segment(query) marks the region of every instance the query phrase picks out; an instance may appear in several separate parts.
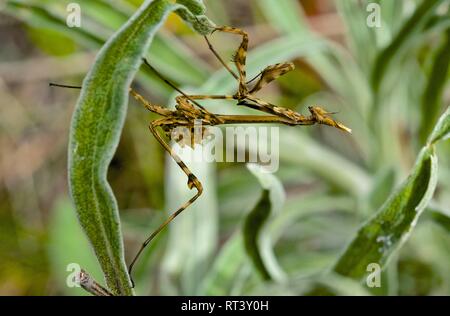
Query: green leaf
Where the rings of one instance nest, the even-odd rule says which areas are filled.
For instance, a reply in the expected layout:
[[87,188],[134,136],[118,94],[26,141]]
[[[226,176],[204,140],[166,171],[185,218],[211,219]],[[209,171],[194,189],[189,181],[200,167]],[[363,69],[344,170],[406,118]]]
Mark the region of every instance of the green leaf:
[[189,16],[185,7],[172,4],[165,0],[156,0],[146,2],[114,36],[110,38],[99,53],[93,66],[83,82],[83,87],[72,120],[69,145],[69,181],[71,194],[76,207],[79,219],[93,247],[104,273],[108,287],[115,295],[133,295],[124,259],[123,244],[117,202],[107,180],[107,169],[118,145],[126,114],[127,106],[128,88],[155,33],[169,13],[181,9],[184,15]]
[[433,221],[441,226],[446,232],[450,233],[450,214],[449,216],[447,211],[447,213],[445,213],[442,211],[431,210],[429,211],[430,217]]
[[27,31],[28,35],[36,46],[43,50],[45,52],[50,55],[57,56],[62,56],[69,55],[75,52],[77,47],[76,43],[69,37],[57,32],[52,29],[42,28],[38,28],[30,27]]
[[407,240],[419,217],[431,198],[435,189],[437,181],[437,159],[432,148],[424,148],[421,152],[418,158],[414,169],[408,178],[397,191],[391,195],[375,216],[360,228],[355,239],[350,244],[335,266],[334,271],[343,275],[357,279],[361,279],[366,274],[366,270],[369,264],[374,263],[384,267],[392,254]]
[[443,3],[446,0],[423,0],[412,15],[404,24],[392,41],[386,48],[381,51],[377,58],[372,71],[371,80],[372,87],[375,92],[378,92],[384,76],[395,56],[398,56],[398,52],[405,48],[408,44],[416,38],[416,34],[421,30],[428,20],[431,15],[439,4]]
[[[330,294],[340,296],[371,296],[370,292],[364,287],[360,283],[348,278],[343,277],[335,273],[331,272],[317,278],[314,283],[315,283],[312,291],[308,293],[304,293],[303,295],[328,295]],[[320,292],[323,291],[323,293]]]
[[395,180],[396,176],[395,171],[391,168],[387,168],[381,170],[378,175],[375,175],[375,180],[374,180],[372,189],[368,197],[368,202],[371,210],[377,210],[389,196],[393,189],[395,185]]
[[361,227],[356,236],[338,261],[334,268],[335,272],[357,279],[361,279],[365,275],[367,266],[372,263],[377,263],[383,268],[390,258],[409,237],[421,214],[430,201],[436,188],[438,175],[437,168],[437,159],[433,145],[438,141],[448,138],[450,133],[450,106],[439,120],[433,132],[430,136],[428,143],[421,151],[412,172],[397,191],[392,194],[374,217]]
[[283,233],[291,226],[305,218],[322,215],[333,210],[344,212],[354,213],[353,210],[355,204],[350,196],[330,196],[328,192],[313,192],[315,193],[299,195],[299,197],[288,199],[285,206],[280,214],[270,222],[269,227],[270,235],[271,233],[273,239],[278,240],[282,237]]
[[436,125],[435,129],[433,131],[428,140],[428,145],[432,145],[441,140],[447,140],[450,136],[450,107],[447,107],[446,111],[441,117]]
[[[280,159],[285,162],[294,163],[298,165],[305,166],[319,176],[331,183],[357,196],[369,193],[371,185],[371,180],[365,170],[332,150],[327,148],[306,135],[303,131],[297,131],[288,133],[286,129],[282,128],[283,137],[280,140]],[[295,154],[302,151],[302,155]]]
[[302,7],[295,1],[264,0],[259,0],[257,2],[266,18],[271,22],[271,24],[281,32],[285,34],[291,34],[297,36],[306,36],[310,33]]
[[213,31],[215,26],[206,16],[202,15],[205,11],[205,8],[201,0],[177,0],[177,3],[182,4],[176,11],[178,15],[188,23],[189,23],[194,30],[203,35],[208,35]]
[[263,190],[261,198],[257,204],[247,216],[244,222],[243,228],[244,236],[244,243],[246,251],[252,261],[254,266],[264,280],[271,280],[271,277],[262,259],[259,248],[259,238],[263,227],[270,215],[270,209],[271,207],[268,190]]
[[205,276],[202,283],[201,288],[200,295],[230,295],[232,288],[235,283],[240,270],[242,269],[246,262],[245,250],[241,232],[237,231],[232,235],[222,247],[211,268]]
[[246,251],[254,266],[264,280],[284,280],[285,274],[279,266],[273,252],[273,247],[271,239],[267,232],[266,225],[270,217],[280,211],[285,199],[284,189],[278,179],[274,175],[265,172],[263,168],[255,164],[248,164],[247,167],[257,178],[263,188],[262,196],[251,212],[247,215],[243,224],[243,239]]
[[29,25],[41,28],[47,28],[57,30],[76,41],[77,42],[87,46],[97,46],[103,43],[102,37],[95,33],[84,28],[71,28],[67,27],[64,17],[58,15],[53,12],[49,12],[46,8],[33,2],[28,2],[16,0],[8,0],[5,7],[6,12],[24,21]]
[[450,64],[450,29],[448,29],[445,38],[445,42],[436,54],[434,58],[434,62],[432,68],[422,99],[421,108],[421,121],[419,133],[420,139],[422,144],[425,143],[427,137],[430,133],[438,118],[442,105],[443,93],[444,93],[447,80],[447,76]]
[[[377,0],[382,9],[382,19],[390,29],[391,33],[397,31],[403,21],[402,19],[403,15],[403,8],[406,4],[405,2],[401,1],[381,0]],[[372,2],[371,0],[366,0],[366,4]]]
[[185,7],[189,8],[190,12],[195,15],[202,15],[205,13],[206,9],[206,8],[202,1],[200,0],[177,0],[177,4],[178,3],[185,6]]
[[360,26],[366,24],[367,13],[365,9],[366,4],[355,1],[338,1],[336,3],[338,11],[342,17],[348,31],[348,39],[349,45],[356,56],[362,68],[365,70],[371,65],[377,51],[376,47],[377,43],[373,28]]

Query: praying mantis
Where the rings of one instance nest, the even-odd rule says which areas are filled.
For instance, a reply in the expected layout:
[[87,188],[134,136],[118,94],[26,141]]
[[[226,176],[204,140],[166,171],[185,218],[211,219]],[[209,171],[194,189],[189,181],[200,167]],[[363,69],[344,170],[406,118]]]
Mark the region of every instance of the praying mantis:
[[[213,126],[229,124],[281,124],[290,126],[322,124],[337,128],[346,132],[352,132],[349,128],[328,116],[335,113],[329,112],[318,106],[308,106],[310,115],[306,116],[289,109],[272,104],[256,97],[255,94],[272,81],[294,69],[295,65],[289,61],[268,66],[252,79],[247,81],[246,64],[249,36],[245,31],[234,27],[223,26],[215,28],[211,34],[215,32],[221,32],[241,36],[241,42],[233,58],[237,73],[223,60],[214,48],[207,36],[203,36],[209,48],[213,54],[238,84],[237,91],[232,95],[187,95],[164,77],[144,58],[143,63],[159,76],[165,82],[181,94],[175,98],[176,102],[174,111],[150,102],[132,88],[128,89],[131,95],[148,110],[162,117],[149,123],[149,130],[161,145],[175,161],[188,178],[187,185],[189,189],[195,189],[196,193],[165,220],[142,244],[129,266],[128,271],[134,288],[134,282],[132,276],[133,267],[148,244],[170,223],[200,197],[203,191],[202,184],[170,146],[164,135],[173,141],[186,143],[192,147],[196,146],[194,138],[188,140],[179,138],[171,139],[172,132],[175,128],[184,127],[193,130],[195,124],[201,123],[201,126]],[[231,115],[215,114],[210,112],[197,102],[197,100],[236,100],[238,106],[244,106],[264,113],[264,115]],[[55,86],[74,88],[78,87],[55,84],[49,84]]]

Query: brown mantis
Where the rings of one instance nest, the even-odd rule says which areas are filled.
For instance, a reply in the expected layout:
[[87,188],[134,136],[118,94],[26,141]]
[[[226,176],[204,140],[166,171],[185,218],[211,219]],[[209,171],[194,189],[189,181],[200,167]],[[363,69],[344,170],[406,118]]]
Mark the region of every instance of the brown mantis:
[[[349,128],[329,117],[330,113],[317,106],[309,106],[310,115],[306,116],[289,109],[269,103],[256,97],[255,93],[277,78],[294,69],[294,64],[289,62],[271,65],[267,67],[251,80],[247,81],[246,74],[246,58],[248,46],[248,34],[241,29],[224,26],[213,30],[242,36],[242,41],[234,56],[233,61],[238,72],[237,74],[229,67],[215,50],[206,36],[204,36],[209,48],[214,55],[238,83],[238,88],[234,95],[188,95],[164,78],[144,59],[144,64],[150,68],[168,84],[180,93],[176,98],[176,105],[174,110],[148,102],[145,98],[130,87],[130,94],[148,110],[163,117],[153,121],[149,125],[150,131],[162,146],[171,156],[186,175],[188,179],[187,185],[189,189],[197,189],[195,195],[180,207],[145,240],[129,266],[128,271],[131,277],[133,267],[147,245],[175,218],[199,198],[203,191],[202,184],[170,146],[158,130],[162,131],[170,139],[174,128],[183,127],[193,130],[195,124],[200,122],[201,126],[215,126],[219,125],[248,123],[263,124],[274,123],[292,126],[322,124],[332,126],[347,132],[352,132]],[[195,100],[208,100],[237,100],[237,105],[248,107],[265,113],[265,115],[226,115],[210,113]],[[190,146],[194,148],[194,137],[189,140],[178,138],[171,140],[187,142]],[[52,84],[50,85],[73,88],[77,87]]]

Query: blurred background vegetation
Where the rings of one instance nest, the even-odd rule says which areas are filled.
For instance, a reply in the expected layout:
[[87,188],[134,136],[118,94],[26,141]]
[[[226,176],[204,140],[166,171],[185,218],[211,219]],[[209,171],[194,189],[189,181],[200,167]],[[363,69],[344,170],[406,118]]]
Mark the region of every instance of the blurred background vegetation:
[[[301,294],[450,295],[450,163],[450,145],[448,141],[438,146],[439,166],[438,186],[432,201],[407,242],[394,256],[383,273],[381,288],[371,289],[342,277],[332,276],[324,280],[318,277],[334,264],[361,224],[379,208],[393,190],[409,173],[417,155],[438,118],[449,104],[450,21],[447,1],[425,1],[437,4],[432,9],[419,11],[422,1],[290,0],[205,0],[208,17],[219,25],[229,25],[245,29],[250,34],[249,78],[269,64],[290,60],[295,61],[296,69],[260,93],[263,98],[306,114],[306,105],[321,104],[331,111],[339,111],[337,118],[353,129],[353,136],[348,136],[326,127],[280,129],[280,169],[275,175],[281,181],[285,196],[275,207],[264,232],[271,236],[270,248],[276,261],[273,266],[287,282],[264,282],[252,266],[240,241],[246,217],[260,198],[263,189],[256,176],[242,163],[197,164],[192,167],[204,184],[206,194],[151,245],[138,265],[135,277],[139,294],[165,295],[170,294],[202,295]],[[82,28],[68,28],[65,23],[67,1],[1,0],[0,8],[0,295],[79,295],[84,291],[66,286],[67,263],[78,262],[101,282],[102,274],[77,221],[67,190],[67,147],[70,118],[79,93],[75,90],[48,88],[48,81],[80,85],[104,41],[125,22],[142,2],[138,0],[78,0],[82,10]],[[110,167],[109,179],[119,203],[127,261],[131,259],[141,242],[172,210],[187,199],[186,180],[172,161],[166,160],[162,149],[148,131],[147,124],[154,117],[131,100],[129,111],[119,148]],[[202,37],[192,31],[176,15],[171,15],[152,43],[147,57],[164,75],[188,91],[200,94],[228,92],[234,85],[209,51]],[[137,76],[136,87],[155,103],[173,105],[173,91],[149,73],[143,72]],[[234,36],[214,34],[211,39],[217,50],[229,60],[239,42]],[[381,5],[381,28],[367,27],[368,3]],[[215,112],[234,112],[233,106],[206,104]],[[311,294],[307,285],[310,280],[321,283]]]

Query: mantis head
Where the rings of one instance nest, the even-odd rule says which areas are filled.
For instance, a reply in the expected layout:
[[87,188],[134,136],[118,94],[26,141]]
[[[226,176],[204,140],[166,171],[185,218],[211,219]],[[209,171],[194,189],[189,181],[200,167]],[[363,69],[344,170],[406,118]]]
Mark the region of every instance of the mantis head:
[[351,133],[351,129],[347,127],[341,123],[336,121],[329,116],[329,115],[334,114],[336,114],[336,112],[329,112],[319,106],[309,106],[308,108],[313,117],[316,121],[317,123],[326,125],[338,128],[349,133]]

